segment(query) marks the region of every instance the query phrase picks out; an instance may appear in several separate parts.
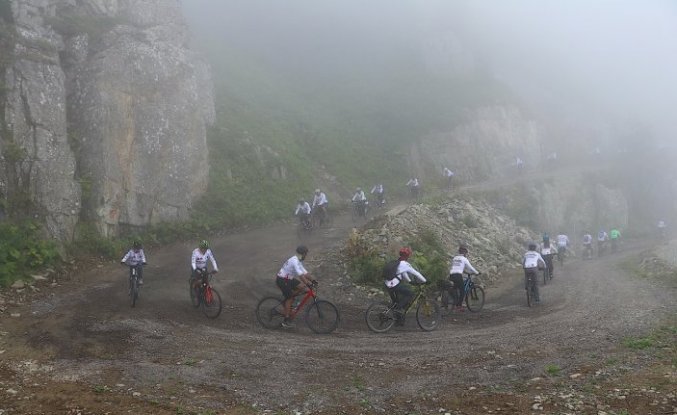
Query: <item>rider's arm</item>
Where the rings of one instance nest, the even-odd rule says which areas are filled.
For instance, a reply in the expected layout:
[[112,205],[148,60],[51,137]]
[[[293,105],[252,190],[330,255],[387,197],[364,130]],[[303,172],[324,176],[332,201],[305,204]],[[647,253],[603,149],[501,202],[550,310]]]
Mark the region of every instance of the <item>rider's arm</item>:
[[142,264],[146,264],[147,263],[144,251],[143,250],[142,248],[140,251],[140,252],[142,263]]
[[543,269],[547,268],[547,266],[545,262],[539,253],[538,255],[537,253],[538,257],[537,259],[538,263],[538,267]]
[[121,263],[126,263],[132,252],[132,250],[131,250],[127,252],[121,260]]
[[479,274],[479,272],[473,267],[468,259],[464,257],[464,261],[465,265],[464,269],[466,273],[475,274]]
[[194,250],[192,254],[191,261],[191,266],[193,271],[195,271],[197,267],[196,266],[197,250]]
[[297,216],[301,208],[301,205],[299,205],[301,204],[297,205],[294,215]]
[[207,255],[211,262],[213,269],[214,272],[218,272],[218,267],[212,251],[210,250],[208,250],[208,254]]
[[401,261],[399,266],[398,271],[407,282],[411,282],[410,274],[415,276],[418,281],[422,283],[426,283],[427,281],[425,277],[421,273],[415,269],[406,261]]

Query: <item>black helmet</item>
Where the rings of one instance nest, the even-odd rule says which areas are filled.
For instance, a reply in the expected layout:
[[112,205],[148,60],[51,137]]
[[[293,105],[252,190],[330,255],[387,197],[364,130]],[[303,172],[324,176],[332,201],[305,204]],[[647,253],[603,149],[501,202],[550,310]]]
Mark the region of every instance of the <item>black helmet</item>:
[[468,254],[468,250],[466,246],[465,245],[461,245],[460,247],[459,245],[458,253],[462,255],[466,255]]
[[304,256],[308,253],[308,248],[304,245],[299,245],[296,249],[296,253],[297,253]]
[[132,244],[133,249],[140,249],[142,248],[142,244],[140,240],[137,239],[133,241],[133,246]]
[[533,242],[529,242],[528,247],[529,250],[533,250],[532,251],[537,249],[537,247],[536,243],[532,241]]

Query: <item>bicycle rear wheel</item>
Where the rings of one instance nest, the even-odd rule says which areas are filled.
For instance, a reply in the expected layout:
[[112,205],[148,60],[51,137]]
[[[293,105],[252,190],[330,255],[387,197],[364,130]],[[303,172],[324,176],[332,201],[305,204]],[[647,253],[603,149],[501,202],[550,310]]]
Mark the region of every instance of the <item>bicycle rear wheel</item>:
[[284,306],[283,304],[284,300],[277,297],[265,297],[259,301],[256,310],[256,316],[258,321],[263,327],[271,329],[280,327],[284,319]]
[[318,300],[308,306],[305,315],[305,321],[309,328],[314,332],[318,334],[329,334],[337,328],[339,320],[339,312],[336,306],[331,302],[324,300]]
[[209,286],[204,289],[204,296],[202,299],[202,310],[205,315],[209,318],[213,319],[219,316],[222,310],[222,303],[220,295],[217,290]]
[[435,330],[439,324],[441,315],[439,304],[431,299],[423,297],[418,302],[416,313],[416,319],[419,326],[422,330],[427,331]]
[[548,268],[545,268],[543,271],[543,285],[547,285],[548,276],[549,272]]
[[365,313],[365,320],[369,329],[374,332],[379,333],[383,333],[388,331],[391,329],[395,322],[394,310],[390,303],[380,302],[373,302],[367,309]]
[[485,293],[482,287],[474,286],[470,290],[465,299],[466,305],[469,311],[473,312],[477,312],[481,311],[484,305],[485,301]]

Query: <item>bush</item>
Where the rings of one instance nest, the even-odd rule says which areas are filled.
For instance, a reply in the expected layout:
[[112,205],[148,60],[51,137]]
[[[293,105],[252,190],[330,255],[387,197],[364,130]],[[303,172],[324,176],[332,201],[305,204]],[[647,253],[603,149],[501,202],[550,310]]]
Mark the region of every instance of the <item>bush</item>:
[[33,222],[28,221],[16,224],[4,223],[0,225],[0,286],[9,286],[15,281],[26,277],[32,272],[50,266],[56,262],[59,257],[56,245],[51,241],[43,239],[40,232],[40,226]]

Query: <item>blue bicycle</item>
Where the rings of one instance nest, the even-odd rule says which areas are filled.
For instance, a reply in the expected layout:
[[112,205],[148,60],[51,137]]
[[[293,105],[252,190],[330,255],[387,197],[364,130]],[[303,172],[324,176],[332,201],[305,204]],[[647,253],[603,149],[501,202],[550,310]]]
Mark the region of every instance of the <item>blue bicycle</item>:
[[[469,311],[474,312],[479,312],[483,308],[485,301],[485,293],[482,287],[475,283],[473,279],[474,275],[469,274],[465,274],[461,295],[465,304]],[[454,287],[453,281],[446,280],[441,283],[442,286],[440,295],[442,307],[447,309],[450,301],[450,299],[452,304],[458,304],[458,292]]]

